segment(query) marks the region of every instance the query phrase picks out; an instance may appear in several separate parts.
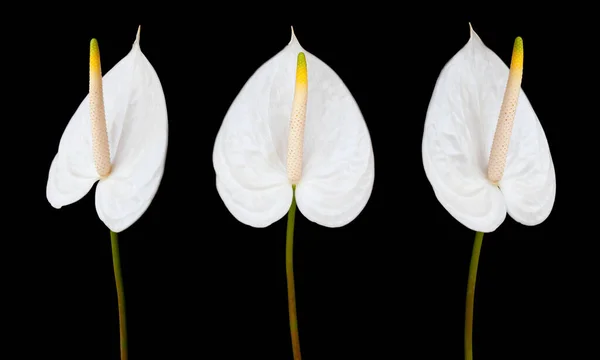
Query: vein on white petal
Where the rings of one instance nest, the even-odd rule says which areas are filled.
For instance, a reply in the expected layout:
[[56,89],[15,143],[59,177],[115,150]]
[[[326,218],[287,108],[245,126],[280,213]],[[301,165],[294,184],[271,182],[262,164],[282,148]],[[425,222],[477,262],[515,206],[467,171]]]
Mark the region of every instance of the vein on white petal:
[[[315,178],[304,180],[297,186],[296,193],[297,207],[307,219],[320,225],[333,228],[345,226],[351,222],[362,212],[369,200],[372,192],[374,180],[374,156],[372,152],[368,158],[367,168],[358,176],[354,175],[347,178],[340,179],[341,187],[336,187],[336,181],[331,181],[335,177],[323,178]],[[344,186],[356,178],[359,179],[350,187]]]
[[422,146],[423,164],[428,179],[438,200],[451,215],[465,226],[475,231],[490,232],[495,230],[506,218],[506,205],[499,189],[488,181],[486,176],[487,162],[504,89],[498,93],[498,89],[490,84],[495,82],[496,65],[493,60],[493,53],[486,48],[475,32],[471,28],[471,37],[467,43],[446,65],[439,76],[427,111]]
[[128,88],[127,95],[122,97],[127,100],[122,108],[114,110],[123,115],[114,119],[119,122],[120,134],[118,147],[114,155],[112,174],[99,184],[96,191],[96,208],[99,216],[109,228],[116,232],[124,231],[142,216],[155,196],[163,176],[168,144],[168,116],[165,98],[160,80],[155,70],[140,49],[138,37],[133,45]]
[[292,198],[292,191],[286,175],[285,168],[278,155],[273,142],[268,120],[269,112],[269,102],[268,91],[270,91],[271,73],[268,62],[248,81],[230,107],[217,136],[213,152],[213,164],[216,174],[217,189],[226,207],[238,221],[253,227],[265,227],[282,218],[288,211]]
[[159,187],[164,169],[164,162],[157,168],[155,173],[148,182],[140,186],[136,186],[133,182],[126,179],[120,179],[116,180],[110,177],[100,182],[97,187],[95,201],[97,213],[99,217],[111,231],[119,233],[125,230],[135,223],[145,212],[150,205]]
[[95,182],[99,179],[93,166],[93,161],[91,167],[86,167],[84,164],[91,162],[91,150],[88,152],[77,152],[73,151],[67,154],[68,149],[73,149],[78,145],[65,142],[62,147],[64,155],[56,154],[52,162],[50,167],[46,189],[46,195],[49,202],[53,207],[59,209],[64,206],[71,204],[79,200],[89,192]]
[[341,227],[353,221],[361,212],[370,198],[374,181],[374,156],[369,131],[358,105],[343,81],[330,67],[315,56],[305,51],[308,71],[308,93],[307,112],[304,145],[304,161],[301,179],[296,189],[296,195],[298,207],[302,214],[310,220],[323,226],[332,227]]

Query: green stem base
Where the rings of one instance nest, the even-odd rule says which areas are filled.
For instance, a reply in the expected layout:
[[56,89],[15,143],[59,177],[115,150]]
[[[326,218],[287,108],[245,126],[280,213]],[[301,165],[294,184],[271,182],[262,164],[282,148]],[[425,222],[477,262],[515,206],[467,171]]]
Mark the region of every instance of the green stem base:
[[473,330],[473,321],[474,299],[478,265],[484,232],[477,232],[475,238],[473,247],[468,279],[466,303],[465,330],[465,360],[473,360],[472,340]]
[[125,304],[124,291],[121,270],[120,256],[118,244],[118,234],[112,231],[110,232],[111,238],[111,242],[114,272],[117,292],[120,333],[120,350],[121,360],[127,360],[128,356],[127,351],[127,336],[126,327]]
[[293,246],[294,228],[296,207],[295,194],[295,186],[293,186],[293,192],[294,192],[291,205],[288,213],[288,217],[286,239],[286,271],[287,281],[288,299],[289,317],[293,354],[294,360],[301,360],[298,326],[297,320],[296,305],[293,267]]

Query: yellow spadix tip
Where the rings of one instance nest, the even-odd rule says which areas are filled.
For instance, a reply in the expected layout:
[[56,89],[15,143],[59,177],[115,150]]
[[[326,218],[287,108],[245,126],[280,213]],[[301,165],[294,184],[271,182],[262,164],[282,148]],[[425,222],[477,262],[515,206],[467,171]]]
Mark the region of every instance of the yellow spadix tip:
[[305,54],[301,51],[298,55],[297,60],[297,66],[296,79],[297,83],[301,83],[303,84],[307,83],[307,67]]
[[523,41],[521,37],[517,37],[514,43],[512,56],[511,63],[511,68],[519,69],[523,67],[523,62],[524,52]]
[[98,41],[94,38],[93,38],[90,43],[90,69],[93,71],[99,71],[100,69],[100,55]]

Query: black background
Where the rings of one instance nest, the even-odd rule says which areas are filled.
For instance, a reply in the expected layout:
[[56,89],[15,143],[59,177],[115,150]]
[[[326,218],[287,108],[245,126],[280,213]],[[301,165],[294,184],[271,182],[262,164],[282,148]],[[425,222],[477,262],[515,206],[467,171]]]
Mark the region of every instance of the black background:
[[164,179],[150,207],[138,222],[119,235],[126,295],[130,359],[291,359],[285,271],[285,218],[262,230],[242,225],[227,211],[216,190],[212,154],[215,136],[233,99],[256,69],[288,44],[291,24],[302,46],[336,71],[353,94],[370,129],[376,161],[375,183],[370,200],[360,216],[344,228],[327,229],[296,215],[295,272],[301,347],[304,359],[462,359],[465,291],[474,234],[451,217],[436,199],[422,167],[421,147],[424,119],[435,82],[444,64],[469,40],[469,21],[487,46],[508,64],[516,35],[524,38],[525,58],[523,88],[540,119],[550,145],[557,176],[557,197],[551,216],[538,227],[525,227],[508,217],[498,230],[484,237],[476,292],[474,350],[476,359],[541,359],[551,356],[593,358],[589,349],[597,340],[589,293],[598,286],[584,257],[593,252],[582,215],[596,208],[575,195],[585,164],[573,152],[580,146],[575,138],[573,104],[564,99],[575,87],[562,71],[574,71],[582,63],[565,61],[565,49],[577,31],[565,31],[565,23],[537,16],[493,21],[466,17],[427,21],[407,13],[396,21],[318,18],[304,21],[252,21],[214,20],[206,13],[202,20],[132,18],[127,22],[109,18],[83,23],[56,21],[22,25],[23,41],[11,38],[10,44],[20,43],[19,56],[9,59],[29,69],[13,94],[26,104],[32,119],[22,119],[18,148],[26,152],[16,166],[22,179],[12,188],[27,189],[25,198],[10,190],[8,195],[18,197],[8,222],[7,242],[17,248],[5,254],[5,291],[12,305],[5,307],[5,316],[16,318],[8,333],[17,340],[2,346],[10,358],[49,358],[72,359],[119,359],[117,305],[108,230],[95,214],[93,189],[82,200],[56,211],[44,198],[48,171],[64,128],[88,91],[89,41],[93,36],[99,40],[104,74],[129,52],[141,23],[141,49],[159,74],[169,113],[169,145]]

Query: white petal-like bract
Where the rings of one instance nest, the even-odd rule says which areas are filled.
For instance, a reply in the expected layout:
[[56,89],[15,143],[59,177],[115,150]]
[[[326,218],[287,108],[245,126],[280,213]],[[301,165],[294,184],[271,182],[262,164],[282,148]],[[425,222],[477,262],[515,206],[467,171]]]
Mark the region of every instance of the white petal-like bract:
[[305,52],[308,77],[308,96],[304,138],[302,176],[296,187],[296,196],[298,208],[307,219],[324,226],[337,227],[345,225],[357,217],[367,203],[372,190],[374,178],[374,158],[369,132],[358,106],[347,87],[331,68],[315,56],[303,49],[292,32],[292,39],[285,48],[261,66],[246,83],[234,101],[225,117],[215,142],[213,157],[218,192],[228,209],[240,222],[255,227],[265,227],[282,218],[288,212],[292,198],[292,189],[286,173],[286,162],[289,125],[294,94],[298,52]]
[[471,37],[467,43],[445,66],[439,76],[427,111],[422,146],[422,153],[424,169],[438,200],[450,214],[465,226],[475,231],[492,232],[504,221],[507,211],[514,220],[526,225],[537,225],[547,218],[553,206],[555,194],[555,174],[548,143],[540,123],[525,93],[521,90],[519,97],[504,175],[497,187],[487,180],[487,164],[510,69],[494,52],[487,48],[476,33],[471,28]]
[[[168,142],[168,124],[166,102],[160,81],[154,69],[140,49],[139,32],[130,52],[103,76],[103,88],[106,119],[112,166],[112,171],[107,178],[100,180],[96,190],[96,207],[98,215],[111,231],[120,232],[132,225],[145,212],[157,191],[163,175]],[[77,201],[85,195],[99,178],[94,167],[92,152],[92,141],[88,95],[82,102],[69,122],[60,141],[58,152],[51,164],[47,186],[47,199],[53,207],[59,208]]]

